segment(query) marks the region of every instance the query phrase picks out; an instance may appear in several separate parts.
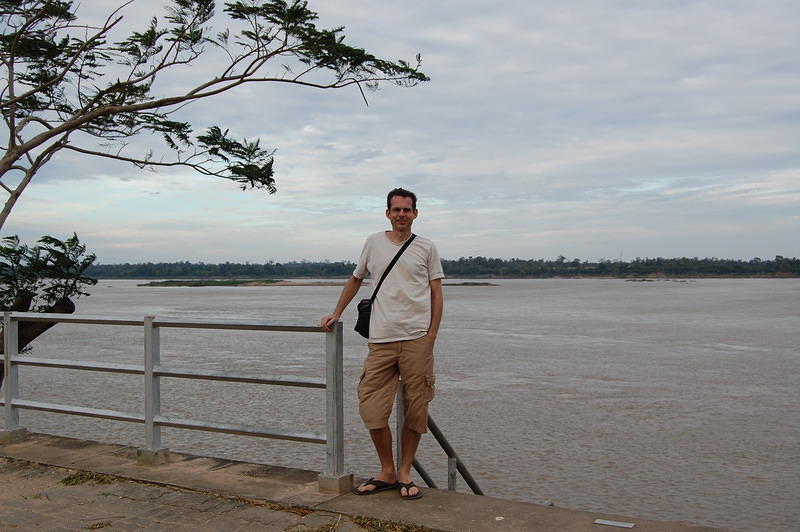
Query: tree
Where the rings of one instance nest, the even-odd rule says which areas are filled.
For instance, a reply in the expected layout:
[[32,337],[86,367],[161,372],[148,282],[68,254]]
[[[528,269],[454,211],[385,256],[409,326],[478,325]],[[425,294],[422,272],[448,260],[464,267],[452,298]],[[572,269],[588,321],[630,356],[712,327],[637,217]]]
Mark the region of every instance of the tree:
[[[79,240],[76,234],[64,241],[50,236],[41,237],[38,245],[31,247],[21,243],[17,235],[4,238],[0,247],[0,310],[68,313],[74,312],[75,305],[72,299],[89,294],[83,290],[86,285],[94,285],[97,281],[85,274],[97,256],[86,252],[86,247]],[[19,327],[18,346],[21,351],[33,340],[55,324],[47,323],[22,322]],[[0,332],[0,352],[3,352],[3,332]],[[0,386],[3,379],[3,369],[0,363]]]
[[[0,186],[9,195],[0,214],[0,229],[32,177],[61,150],[69,150],[87,155],[129,162],[139,167],[184,166],[206,175],[232,180],[243,189],[260,189],[274,193],[273,150],[262,148],[258,140],[235,140],[224,128],[214,125],[194,137],[192,126],[173,117],[184,105],[225,92],[248,83],[274,83],[328,89],[355,86],[374,90],[382,80],[409,87],[429,79],[420,69],[420,55],[415,62],[382,60],[364,50],[344,43],[343,28],[321,29],[315,26],[317,15],[301,0],[249,0],[226,2],[223,10],[234,29],[214,30],[210,25],[215,8],[214,0],[171,0],[162,21],[154,17],[147,27],[119,40],[113,40],[125,13],[137,0],[129,0],[116,9],[97,27],[77,21],[77,7],[69,0],[0,0],[0,23],[4,29],[0,44],[0,65],[8,81],[0,94],[0,108],[9,135],[0,160]],[[209,72],[203,81],[172,93],[156,93],[155,82],[163,73],[181,71],[215,51],[224,59],[204,63]],[[141,133],[160,134],[170,158],[157,157],[152,150],[145,154],[130,153],[129,138]]]

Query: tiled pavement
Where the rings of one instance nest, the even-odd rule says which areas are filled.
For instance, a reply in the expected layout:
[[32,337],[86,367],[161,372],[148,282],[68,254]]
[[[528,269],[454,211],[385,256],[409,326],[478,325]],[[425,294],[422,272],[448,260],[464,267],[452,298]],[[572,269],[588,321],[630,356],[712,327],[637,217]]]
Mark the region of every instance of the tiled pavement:
[[246,501],[221,497],[215,494],[196,492],[127,480],[113,479],[107,484],[91,480],[75,485],[66,485],[61,482],[75,472],[71,470],[0,458],[0,531],[69,531],[92,530],[117,531],[232,531],[300,532],[318,529],[328,524],[334,524],[337,531],[362,531],[349,517],[333,512],[293,509],[261,501]]

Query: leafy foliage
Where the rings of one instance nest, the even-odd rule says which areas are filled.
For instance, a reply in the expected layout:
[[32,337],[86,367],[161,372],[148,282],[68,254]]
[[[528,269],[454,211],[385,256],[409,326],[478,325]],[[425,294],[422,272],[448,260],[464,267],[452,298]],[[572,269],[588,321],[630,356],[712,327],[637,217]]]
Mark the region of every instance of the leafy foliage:
[[44,312],[62,299],[90,295],[83,290],[85,286],[96,284],[97,280],[87,275],[86,271],[95,261],[96,255],[86,252],[86,248],[74,233],[73,236],[63,241],[51,236],[44,236],[38,241],[38,245],[31,247],[21,243],[17,235],[4,238],[0,247],[0,309],[5,310],[30,310],[36,312]]
[[[135,6],[136,0],[121,3],[99,27],[78,22],[76,2],[65,0],[0,0],[0,65],[8,82],[0,93],[0,109],[9,134],[0,161],[0,185],[9,195],[0,216],[0,228],[33,175],[59,151],[66,149],[89,155],[125,161],[141,167],[187,166],[203,174],[231,180],[244,189],[260,189],[274,194],[273,150],[263,149],[257,140],[236,140],[219,126],[209,126],[203,133],[195,134],[192,125],[172,116],[188,103],[217,95],[247,83],[285,83],[325,89],[353,86],[374,89],[381,80],[409,87],[429,79],[420,69],[420,55],[414,64],[404,61],[387,61],[344,42],[343,28],[323,29],[316,26],[317,15],[304,0],[241,0],[223,4],[231,27],[215,30],[211,25],[216,6],[214,0],[171,0],[162,19],[154,16],[144,28],[120,37],[124,11]],[[162,94],[155,83],[165,72],[184,73],[205,56],[207,76],[185,87]],[[130,153],[130,138],[141,133],[154,134],[164,141],[158,148],[172,155]]]

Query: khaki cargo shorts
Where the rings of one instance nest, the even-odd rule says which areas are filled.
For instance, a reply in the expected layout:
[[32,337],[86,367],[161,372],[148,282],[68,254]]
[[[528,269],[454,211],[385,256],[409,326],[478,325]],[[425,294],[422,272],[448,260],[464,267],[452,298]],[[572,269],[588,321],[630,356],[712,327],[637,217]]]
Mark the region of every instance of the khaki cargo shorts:
[[389,419],[397,389],[398,377],[402,378],[403,386],[403,400],[405,416],[405,425],[417,433],[427,433],[428,403],[433,399],[435,382],[433,352],[433,343],[430,337],[424,336],[418,339],[384,343],[368,343],[369,350],[358,387],[359,411],[367,429],[376,429],[388,426]]

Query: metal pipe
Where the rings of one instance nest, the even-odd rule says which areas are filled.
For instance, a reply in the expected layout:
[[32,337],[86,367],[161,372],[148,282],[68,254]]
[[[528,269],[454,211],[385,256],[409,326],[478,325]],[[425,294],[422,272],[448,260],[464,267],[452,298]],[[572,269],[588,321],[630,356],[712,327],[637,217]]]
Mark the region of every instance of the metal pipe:
[[412,464],[415,469],[419,474],[428,487],[435,488],[439,488],[418,460],[415,458],[412,463]]
[[78,361],[59,359],[50,359],[26,356],[12,359],[12,363],[19,366],[26,366],[93,371],[108,373],[118,373],[125,374],[142,375],[144,371],[141,366],[113,363]]
[[448,459],[448,490],[452,491],[456,491],[457,473],[457,469],[458,457],[449,456]]
[[447,455],[449,457],[455,457],[457,460],[457,469],[473,492],[478,495],[484,495],[483,491],[479,487],[470,473],[448,441],[433,419],[429,415],[428,420],[428,427],[435,438]]
[[160,329],[154,325],[155,316],[145,316],[144,321],[144,376],[145,398],[145,449],[149,451],[158,451],[162,449],[161,434],[161,426],[154,422],[155,417],[160,415],[161,398],[160,387],[160,377],[154,374],[154,367],[160,365]]
[[19,374],[18,367],[12,363],[12,359],[17,357],[19,348],[18,343],[18,321],[12,317],[12,312],[4,312],[4,359],[5,387],[4,391],[5,405],[4,425],[5,431],[14,431],[20,429],[19,420],[19,413],[13,404],[19,393]]
[[238,372],[214,370],[180,368],[176,369],[158,366],[153,369],[154,376],[190,379],[201,379],[217,381],[275,385],[325,389],[326,385],[326,379],[303,377],[260,375]]
[[326,444],[326,435],[317,433],[299,433],[278,429],[261,428],[245,425],[194,420],[175,417],[158,416],[153,420],[158,427],[171,427],[212,432],[252,436],[320,444]]
[[341,477],[344,473],[344,436],[343,401],[343,323],[336,321],[332,331],[326,334],[326,427],[326,476],[333,478]]
[[12,402],[15,408],[50,412],[54,413],[67,414],[129,422],[144,423],[145,419],[141,414],[128,412],[104,409],[99,409],[76,406],[57,404],[30,400],[16,399]]

